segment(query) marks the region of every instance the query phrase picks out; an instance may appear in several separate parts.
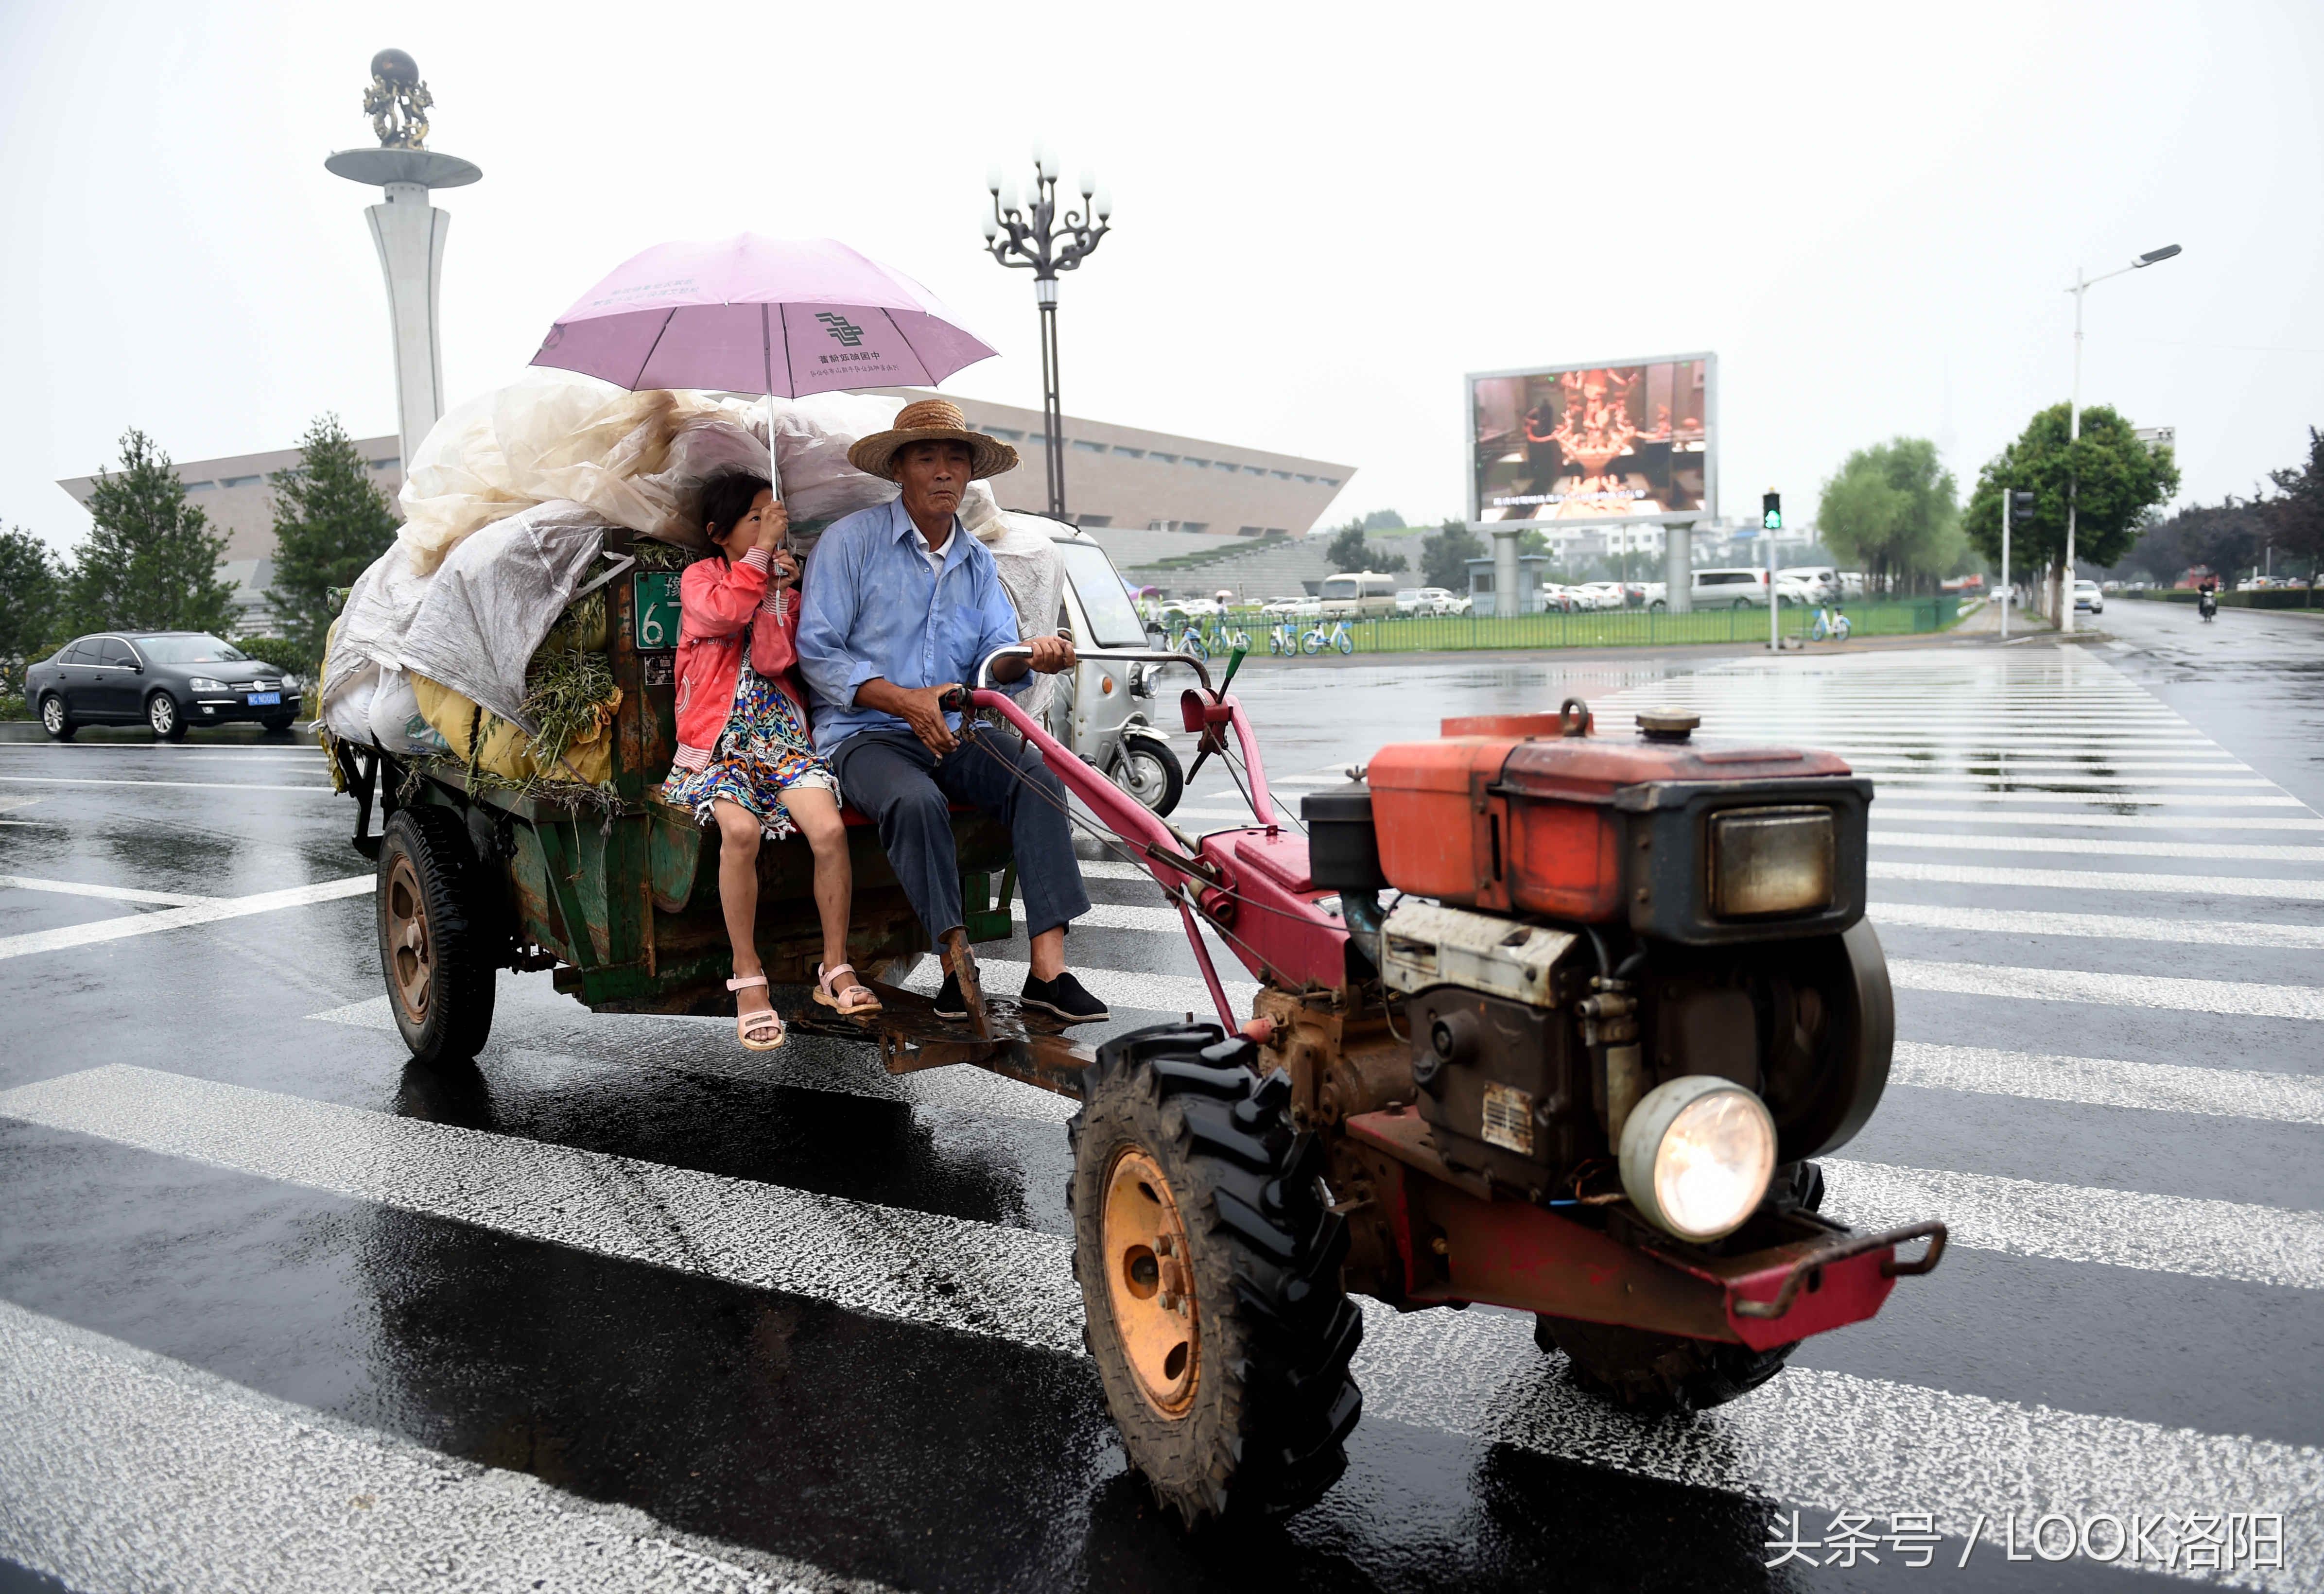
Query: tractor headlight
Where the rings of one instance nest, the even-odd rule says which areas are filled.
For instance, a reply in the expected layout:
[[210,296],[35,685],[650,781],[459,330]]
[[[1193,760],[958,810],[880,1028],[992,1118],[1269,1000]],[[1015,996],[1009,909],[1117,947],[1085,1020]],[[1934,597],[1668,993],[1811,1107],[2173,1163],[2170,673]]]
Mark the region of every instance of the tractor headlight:
[[1738,1228],[1759,1206],[1775,1168],[1776,1137],[1771,1117],[1757,1095],[1732,1082],[1710,1075],[1690,1075],[1665,1083],[1646,1094],[1630,1112],[1622,1130],[1618,1158],[1625,1190],[1639,1211],[1656,1225],[1683,1240],[1716,1239]]
[[1830,908],[1833,899],[1837,833],[1833,810],[1821,806],[1728,809],[1710,818],[1711,912],[1719,918],[1743,918],[1816,911]]

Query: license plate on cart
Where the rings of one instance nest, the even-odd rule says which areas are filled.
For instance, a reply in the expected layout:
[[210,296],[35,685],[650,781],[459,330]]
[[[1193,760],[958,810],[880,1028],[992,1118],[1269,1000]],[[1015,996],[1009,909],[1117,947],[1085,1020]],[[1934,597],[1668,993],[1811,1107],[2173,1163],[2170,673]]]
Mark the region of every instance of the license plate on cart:
[[248,693],[246,705],[254,706],[280,705],[281,699],[280,692]]

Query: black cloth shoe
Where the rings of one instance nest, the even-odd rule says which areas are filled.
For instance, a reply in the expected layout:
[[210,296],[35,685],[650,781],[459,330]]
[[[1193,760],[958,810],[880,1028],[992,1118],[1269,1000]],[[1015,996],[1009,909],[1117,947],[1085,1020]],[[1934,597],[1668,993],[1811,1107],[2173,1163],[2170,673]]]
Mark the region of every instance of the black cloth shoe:
[[947,971],[942,985],[934,1000],[934,1011],[937,1017],[947,1019],[965,1019],[968,1016],[967,1007],[956,974]]
[[1046,1010],[1072,1024],[1102,1020],[1111,1018],[1107,1006],[1086,990],[1069,971],[1064,971],[1054,980],[1043,981],[1028,974],[1020,999],[1020,1006]]

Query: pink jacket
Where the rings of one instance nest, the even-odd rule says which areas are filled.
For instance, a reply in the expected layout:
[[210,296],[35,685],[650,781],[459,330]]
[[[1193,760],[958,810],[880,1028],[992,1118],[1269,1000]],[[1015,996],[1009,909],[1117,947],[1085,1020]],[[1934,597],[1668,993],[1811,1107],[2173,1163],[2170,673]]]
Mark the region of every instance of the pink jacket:
[[768,584],[769,554],[754,548],[739,563],[715,557],[696,561],[681,576],[681,634],[676,658],[678,748],[672,770],[695,770],[707,766],[731,713],[747,635],[752,668],[762,677],[776,683],[807,716],[806,702],[796,678],[796,634],[799,606],[796,592],[771,590]]

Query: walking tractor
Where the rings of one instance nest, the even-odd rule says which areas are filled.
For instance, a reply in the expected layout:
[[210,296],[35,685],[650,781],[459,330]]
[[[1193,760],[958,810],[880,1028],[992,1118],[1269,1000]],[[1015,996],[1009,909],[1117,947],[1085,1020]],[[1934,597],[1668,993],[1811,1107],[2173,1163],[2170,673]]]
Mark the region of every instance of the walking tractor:
[[[1874,1111],[1889,1070],[1894,1014],[1883,954],[1863,914],[1869,784],[1829,753],[1698,742],[1692,715],[1641,714],[1636,734],[1601,733],[1578,700],[1554,713],[1445,721],[1440,740],[1383,747],[1347,786],[1306,796],[1302,825],[1275,807],[1250,721],[1223,679],[1185,653],[1110,650],[1107,663],[1193,671],[1179,712],[1200,757],[1222,759],[1246,790],[1253,822],[1194,840],[1068,751],[989,684],[992,665],[1023,648],[995,652],[959,703],[1029,739],[1092,815],[1108,847],[1147,870],[1180,917],[1219,1016],[1122,1034],[1091,1050],[964,974],[965,1022],[877,978],[880,959],[910,958],[927,944],[860,820],[854,960],[873,972],[885,1011],[852,1020],[807,1005],[793,1027],[871,1041],[890,1072],[973,1064],[1076,1098],[1070,1198],[1088,1347],[1130,1461],[1187,1524],[1298,1510],[1336,1480],[1361,1399],[1349,1369],[1364,1326],[1351,1293],[1406,1311],[1486,1303],[1536,1314],[1536,1340],[1608,1399],[1646,1412],[1712,1406],[1775,1377],[1799,1341],[1874,1316],[1900,1276],[1931,1271],[1945,1246],[1941,1222],[1859,1233],[1822,1216],[1816,1157],[1849,1139]],[[613,586],[615,810],[581,815],[346,742],[334,754],[362,806],[356,843],[378,861],[382,958],[398,1025],[423,1061],[471,1056],[489,1029],[494,966],[542,967],[594,1009],[678,1011],[716,1001],[726,969],[712,834],[652,796],[673,744],[671,692],[641,620],[657,599],[643,574]],[[760,942],[773,978],[804,982],[817,944],[804,843],[762,848]],[[981,815],[956,816],[973,939],[1009,934],[1007,831]],[[1207,930],[1260,982],[1250,1014],[1233,1012],[1211,956]],[[374,799],[387,811],[384,836],[365,835]]]

